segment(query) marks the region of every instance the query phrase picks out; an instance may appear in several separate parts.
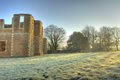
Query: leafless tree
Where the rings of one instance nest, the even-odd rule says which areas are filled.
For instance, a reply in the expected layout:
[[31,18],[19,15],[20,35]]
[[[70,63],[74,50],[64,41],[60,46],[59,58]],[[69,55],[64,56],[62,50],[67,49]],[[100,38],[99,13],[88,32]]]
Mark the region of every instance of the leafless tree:
[[107,51],[111,49],[110,48],[112,45],[112,35],[111,28],[109,27],[104,26],[100,28],[99,36],[100,38],[101,47],[105,50]]
[[114,44],[116,47],[117,52],[119,50],[118,45],[119,47],[120,37],[120,28],[116,27],[112,27],[112,32]]
[[93,26],[89,26],[87,25],[82,31],[83,35],[88,38],[89,44],[91,48],[92,46],[92,49],[94,49],[95,43],[95,41],[97,37],[97,32]]
[[64,29],[59,27],[55,25],[50,25],[46,28],[45,29],[45,36],[47,37],[48,41],[48,43],[50,50],[55,51],[56,51],[65,38],[65,30]]

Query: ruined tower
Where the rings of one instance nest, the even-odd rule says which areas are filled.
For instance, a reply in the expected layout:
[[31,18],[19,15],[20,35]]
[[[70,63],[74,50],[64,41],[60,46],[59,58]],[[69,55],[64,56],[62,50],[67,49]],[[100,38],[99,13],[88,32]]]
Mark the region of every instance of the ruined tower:
[[43,55],[43,29],[42,22],[38,20],[35,20],[34,23],[35,24],[34,27],[34,49],[35,55]]
[[[30,56],[34,55],[34,48],[33,50],[34,44],[33,45],[34,35],[34,19],[32,15],[28,14],[14,14],[13,20],[12,23],[12,29],[13,27],[12,32],[12,38],[13,38],[11,42],[13,42],[10,44],[12,44],[11,48],[11,52],[12,56]],[[19,50],[18,48],[19,45]]]
[[43,29],[42,22],[38,20],[34,20],[34,17],[30,14],[14,14],[13,18],[12,19],[12,24],[8,25],[4,24],[4,20],[2,19],[0,19],[0,57],[14,57],[27,56],[42,55],[43,53]]

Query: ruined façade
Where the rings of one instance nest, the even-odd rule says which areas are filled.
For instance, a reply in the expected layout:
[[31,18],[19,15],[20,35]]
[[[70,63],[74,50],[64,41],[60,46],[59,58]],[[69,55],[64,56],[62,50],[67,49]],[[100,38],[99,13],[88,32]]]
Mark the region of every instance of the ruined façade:
[[12,19],[12,24],[8,25],[7,23],[6,25],[4,19],[0,19],[0,57],[22,57],[27,56],[42,55],[47,52],[47,41],[44,37],[43,39],[43,29],[42,22],[38,20],[34,20],[34,17],[30,14],[14,14],[13,18]]

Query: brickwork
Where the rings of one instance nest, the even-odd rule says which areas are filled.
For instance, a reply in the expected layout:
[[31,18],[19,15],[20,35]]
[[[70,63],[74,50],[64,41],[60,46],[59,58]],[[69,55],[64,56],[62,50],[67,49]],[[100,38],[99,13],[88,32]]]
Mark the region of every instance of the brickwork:
[[4,19],[0,19],[0,29],[4,28]]
[[[46,45],[44,44],[43,43],[43,29],[42,22],[37,20],[34,20],[34,17],[30,14],[14,14],[13,18],[12,19],[12,23],[11,25],[7,25],[5,24],[4,26],[4,20],[2,19],[0,19],[0,41],[6,41],[6,51],[3,52],[2,50],[0,53],[0,57],[13,57],[28,56],[33,56],[37,54],[38,55],[42,55],[44,50],[43,49],[43,45]],[[21,16],[25,18],[24,19],[23,22],[19,22],[21,21],[20,18]]]
[[43,55],[43,29],[42,22],[37,20],[33,21],[35,22],[34,31],[34,47],[35,55]]
[[43,38],[43,53],[45,53],[46,55],[47,51],[47,39],[45,38]]
[[27,33],[21,33],[23,34],[19,33],[15,33],[14,36],[13,43],[14,41],[13,46],[13,51],[12,55],[17,57],[18,56],[29,56],[29,49],[28,38],[29,34]]
[[[0,57],[9,57],[11,54],[11,33],[10,35],[11,31],[12,30],[7,30],[3,29],[2,31],[0,28],[0,41],[5,41],[6,43],[6,50],[2,52],[0,50]],[[6,31],[5,32],[5,33],[2,32]]]

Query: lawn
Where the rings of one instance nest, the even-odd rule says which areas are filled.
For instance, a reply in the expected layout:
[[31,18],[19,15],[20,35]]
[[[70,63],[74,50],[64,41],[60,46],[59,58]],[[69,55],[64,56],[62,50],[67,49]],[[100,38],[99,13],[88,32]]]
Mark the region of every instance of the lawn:
[[20,58],[0,58],[0,80],[120,80],[120,52],[98,52],[96,53],[82,53],[64,54],[49,54],[43,56],[39,56]]

